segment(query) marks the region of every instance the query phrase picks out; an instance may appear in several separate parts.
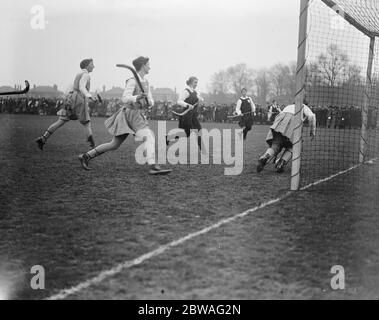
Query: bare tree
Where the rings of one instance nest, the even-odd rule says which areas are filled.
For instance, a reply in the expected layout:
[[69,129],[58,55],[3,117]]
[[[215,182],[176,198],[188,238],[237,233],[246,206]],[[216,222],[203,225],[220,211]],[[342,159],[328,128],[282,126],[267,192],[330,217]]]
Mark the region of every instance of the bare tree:
[[334,86],[340,82],[343,75],[349,62],[348,56],[338,48],[338,46],[332,43],[327,49],[326,54],[320,54],[317,59],[317,66],[321,72],[328,85]]
[[345,83],[349,85],[354,85],[361,84],[362,82],[362,78],[361,73],[362,75],[362,68],[357,65],[351,64],[347,66],[346,75],[346,79]]
[[230,88],[230,82],[229,77],[226,71],[222,70],[214,74],[211,78],[211,91],[214,92],[219,92],[225,94],[229,93],[230,91],[229,86]]
[[255,78],[255,85],[259,104],[264,105],[266,102],[271,92],[271,87],[270,74],[268,70],[264,69],[260,70],[259,70]]
[[288,87],[288,83],[290,80],[290,68],[288,65],[284,65],[284,64],[279,63],[270,68],[270,72],[273,94],[276,96],[281,96],[286,94],[286,87]]
[[249,91],[251,91],[253,87],[254,81],[253,74],[254,76],[254,71],[247,66],[246,64],[242,63],[228,68],[226,72],[227,72],[228,78],[230,82],[231,91],[237,96],[240,94],[242,88],[246,88]]
[[293,61],[289,63],[289,77],[287,82],[286,85],[285,92],[286,90],[286,95],[291,98],[291,100],[295,97],[296,91],[296,80],[297,66],[297,62]]

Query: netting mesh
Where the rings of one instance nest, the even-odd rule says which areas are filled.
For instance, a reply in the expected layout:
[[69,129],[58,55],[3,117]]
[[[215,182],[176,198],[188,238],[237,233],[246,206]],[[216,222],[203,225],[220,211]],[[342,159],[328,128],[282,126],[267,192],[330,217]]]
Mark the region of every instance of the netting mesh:
[[[357,1],[338,0],[333,2],[338,5],[339,15],[330,6],[331,1],[313,0],[309,4],[307,34],[306,67],[306,79],[305,88],[306,100],[317,117],[317,136],[314,141],[310,141],[309,134],[309,127],[305,124],[303,135],[301,182],[302,186],[351,167],[360,162],[360,150],[365,160],[371,160],[379,156],[379,121],[378,117],[379,95],[379,38],[375,38],[375,44],[370,53],[371,38],[360,29],[346,21],[343,16],[345,12],[359,23],[372,34],[379,32],[379,13],[377,1]],[[372,55],[372,71],[369,77],[367,74],[370,59]],[[368,128],[362,136],[362,124]],[[366,142],[363,150],[361,145],[362,137]],[[365,120],[365,109],[367,116],[367,124]]]
[[366,29],[367,33],[370,33],[374,36],[379,36],[379,8],[377,0],[332,0],[334,1],[325,0],[324,3],[328,5],[337,12],[341,10],[340,15],[348,15],[357,22],[357,29],[360,26]]

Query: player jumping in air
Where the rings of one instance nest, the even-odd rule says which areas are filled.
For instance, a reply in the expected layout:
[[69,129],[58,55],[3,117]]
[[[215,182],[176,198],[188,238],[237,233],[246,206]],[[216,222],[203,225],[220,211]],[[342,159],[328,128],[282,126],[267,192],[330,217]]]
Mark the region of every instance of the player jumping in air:
[[[295,123],[294,124],[295,104],[285,107],[283,110],[275,119],[273,125],[271,126],[266,138],[266,141],[269,147],[263,155],[258,159],[257,172],[261,172],[264,168],[271,158],[276,159],[276,158],[283,148],[285,149],[282,156],[276,163],[276,170],[279,174],[283,172],[286,165],[290,160],[292,156],[293,138]],[[316,116],[307,105],[304,104],[302,116],[302,121],[308,120],[310,125],[310,134],[313,140],[316,133]]]
[[253,117],[256,113],[256,109],[255,105],[252,100],[251,97],[247,96],[247,89],[243,88],[241,91],[242,96],[241,97],[237,102],[235,113],[237,116],[241,116],[240,118],[239,125],[243,130],[243,139],[246,140],[247,134],[252,128],[253,122]]
[[[79,159],[83,168],[90,171],[89,161],[98,156],[109,151],[117,150],[130,134],[134,134],[137,139],[144,142],[144,146],[147,157],[147,162],[149,166],[149,174],[155,175],[160,174],[167,174],[173,170],[165,170],[156,165],[155,152],[155,138],[154,133],[150,130],[148,122],[142,111],[154,104],[149,84],[145,77],[149,72],[150,69],[149,58],[141,56],[133,61],[134,66],[138,80],[134,77],[127,80],[125,89],[123,93],[122,100],[124,104],[119,110],[105,121],[105,126],[113,137],[111,141],[103,144],[83,154],[79,155]],[[138,85],[141,84],[142,88]]]
[[62,109],[57,112],[59,119],[48,128],[44,134],[36,139],[36,142],[40,150],[42,150],[48,139],[55,131],[71,120],[75,120],[79,119],[80,123],[85,127],[86,136],[91,148],[95,148],[95,143],[93,138],[88,105],[90,100],[96,101],[89,92],[90,88],[90,74],[94,68],[93,59],[85,59],[80,64],[81,72],[77,74],[74,80],[73,89],[68,95],[66,102],[63,106]]

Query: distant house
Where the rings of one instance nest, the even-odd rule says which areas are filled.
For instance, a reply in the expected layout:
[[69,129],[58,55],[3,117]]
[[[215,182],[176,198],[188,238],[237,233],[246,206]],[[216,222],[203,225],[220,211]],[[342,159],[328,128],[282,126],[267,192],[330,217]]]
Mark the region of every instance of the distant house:
[[155,90],[152,86],[152,93],[154,101],[159,101],[176,102],[178,98],[178,97],[177,93],[173,90],[169,88],[156,88]]
[[113,85],[112,89],[105,91],[105,87],[104,87],[102,92],[98,94],[103,98],[106,99],[121,99],[122,95],[124,90],[120,87],[114,87]]
[[64,96],[63,92],[59,91],[57,86],[55,85],[51,87],[52,86],[38,86],[34,85],[33,89],[29,90],[28,96],[34,98],[60,98]]
[[[175,91],[169,88],[158,88],[154,89],[154,87],[151,87],[153,97],[154,101],[159,101],[176,102],[178,98],[178,96]],[[124,89],[120,87],[116,87],[114,86],[109,90],[105,90],[105,86],[103,86],[103,91],[99,93],[102,98],[107,99],[121,99]]]
[[[8,86],[1,86],[0,89],[0,93],[2,92],[6,92],[15,91],[16,89],[12,87]],[[8,97],[6,96],[1,96],[4,97]]]
[[206,104],[216,103],[217,104],[231,104],[236,103],[237,99],[235,95],[231,94],[225,94],[221,92],[213,92],[215,93],[204,94],[204,93],[200,95],[204,98]]

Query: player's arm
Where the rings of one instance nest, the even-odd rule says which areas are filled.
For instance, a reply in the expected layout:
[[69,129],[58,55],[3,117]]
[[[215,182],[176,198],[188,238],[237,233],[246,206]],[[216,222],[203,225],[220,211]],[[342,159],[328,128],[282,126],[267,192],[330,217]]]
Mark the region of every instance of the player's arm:
[[256,115],[256,107],[252,99],[250,97],[251,107],[252,109],[252,113],[255,117]]
[[125,88],[121,99],[123,103],[136,103],[139,96],[137,95],[133,95],[135,88],[136,84],[136,80],[133,78],[131,78],[126,81],[126,83]]
[[[177,104],[184,108],[188,108],[187,107],[191,108],[191,105],[185,102],[184,100],[186,100],[189,96],[189,94],[187,90],[183,90],[180,94],[179,98],[177,102]],[[192,107],[193,109],[193,106]]]
[[271,119],[272,113],[272,106],[270,106],[269,109],[268,113],[268,117],[267,120],[269,121]]
[[154,102],[155,103],[152,95],[151,88],[148,82],[148,91],[147,95],[149,104],[149,106],[154,106]]
[[312,138],[316,135],[316,116],[311,110],[308,106],[304,105],[303,111],[304,113],[305,118],[307,118],[310,124],[310,134]]
[[240,98],[237,102],[235,112],[236,115],[241,115],[241,106],[242,102]]
[[83,73],[83,74],[79,82],[79,89],[82,94],[86,97],[88,98],[92,98],[91,94],[88,91],[86,87],[88,80],[89,82],[89,77],[90,77],[88,73]]

